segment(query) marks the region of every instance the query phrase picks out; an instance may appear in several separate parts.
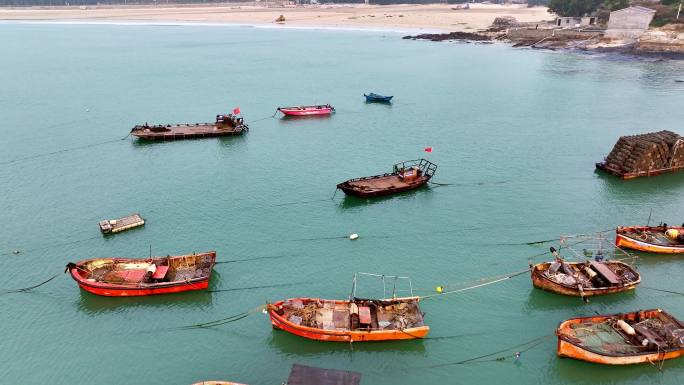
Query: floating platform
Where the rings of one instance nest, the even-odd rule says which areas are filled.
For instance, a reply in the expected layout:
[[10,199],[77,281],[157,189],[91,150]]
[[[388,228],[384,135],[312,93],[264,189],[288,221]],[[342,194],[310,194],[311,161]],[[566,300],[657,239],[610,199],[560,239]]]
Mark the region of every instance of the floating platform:
[[201,123],[189,124],[167,125],[149,125],[146,123],[143,125],[137,125],[131,130],[131,134],[141,139],[150,140],[179,140],[240,135],[250,128],[244,123],[243,118],[239,118],[233,115],[229,114],[227,115],[217,115],[215,123]]
[[135,213],[121,218],[109,220],[103,220],[99,222],[99,226],[102,233],[105,234],[116,233],[144,225],[146,221],[137,213]]

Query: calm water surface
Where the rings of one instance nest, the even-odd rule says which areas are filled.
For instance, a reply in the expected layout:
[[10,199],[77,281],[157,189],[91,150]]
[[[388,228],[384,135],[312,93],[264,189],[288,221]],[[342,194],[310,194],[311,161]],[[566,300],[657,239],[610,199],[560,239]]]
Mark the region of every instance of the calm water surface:
[[[553,332],[559,321],[573,316],[661,307],[684,319],[684,297],[638,288],[635,292],[593,299],[590,304],[534,290],[527,276],[453,296],[424,301],[423,306],[432,336],[449,338],[353,345],[313,342],[273,330],[263,314],[210,330],[166,331],[162,329],[208,321],[249,310],[266,302],[294,296],[347,297],[354,271],[410,275],[422,295],[437,287],[525,269],[530,255],[541,253],[547,246],[510,245],[646,221],[652,208],[654,221],[684,222],[684,173],[626,183],[594,173],[593,163],[603,158],[620,135],[659,129],[681,131],[684,96],[684,62],[654,62],[514,49],[501,45],[478,45],[406,41],[395,33],[186,26],[1,24],[0,29],[0,253],[4,289],[29,286],[60,272],[67,262],[86,258],[116,256],[141,257],[149,253],[170,254],[217,249],[219,260],[260,259],[217,265],[211,287],[218,290],[283,285],[278,287],[125,299],[95,297],[82,291],[65,275],[30,293],[0,295],[0,383],[101,384],[186,384],[204,379],[229,379],[256,385],[281,384],[295,363],[363,372],[363,385],[504,383],[509,384],[679,384],[684,374],[684,360],[667,361],[661,374],[651,366],[607,367],[556,358],[553,337],[522,355],[521,360],[458,365],[445,365],[510,347]],[[332,196],[335,184],[348,178],[386,172],[394,162],[426,155],[440,166],[434,181],[454,184],[371,201]],[[123,138],[134,124],[208,121],[238,105],[252,129],[245,137],[147,144]],[[639,263],[644,285],[681,291],[682,261],[676,256],[643,256]],[[284,120],[268,118],[279,105],[330,102],[339,110],[331,119]],[[97,221],[137,211],[149,219],[146,227],[103,239]],[[369,91],[396,95],[392,106],[364,104],[362,94]],[[368,281],[361,289],[378,296],[377,285]],[[361,234],[356,243],[343,238],[353,232]],[[421,150],[432,145],[432,155]]]

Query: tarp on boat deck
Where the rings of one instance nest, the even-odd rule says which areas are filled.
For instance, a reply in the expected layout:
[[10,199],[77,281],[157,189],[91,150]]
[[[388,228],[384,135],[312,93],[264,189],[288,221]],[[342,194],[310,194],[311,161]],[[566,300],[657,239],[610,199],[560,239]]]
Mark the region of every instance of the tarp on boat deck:
[[356,372],[331,369],[325,369],[296,364],[293,365],[287,384],[288,385],[359,385],[361,380],[361,374]]

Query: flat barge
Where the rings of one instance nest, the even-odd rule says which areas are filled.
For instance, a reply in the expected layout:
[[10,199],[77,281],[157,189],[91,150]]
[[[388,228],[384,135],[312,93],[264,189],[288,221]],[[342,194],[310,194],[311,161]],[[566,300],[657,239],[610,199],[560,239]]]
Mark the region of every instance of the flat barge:
[[684,169],[684,138],[671,131],[661,131],[637,135],[620,137],[604,161],[595,164],[596,169],[618,177],[625,180],[641,177],[647,177],[680,171]]
[[145,225],[145,220],[137,213],[135,213],[121,218],[108,220],[103,220],[99,222],[100,231],[104,234],[111,234],[120,232],[141,226]]
[[243,118],[230,114],[225,115],[217,115],[215,123],[203,123],[168,125],[149,125],[146,123],[142,125],[137,125],[131,130],[131,134],[139,139],[150,140],[177,140],[240,135],[250,129],[244,122]]
[[342,190],[346,195],[350,195],[365,198],[384,196],[411,190],[416,189],[427,184],[436,171],[438,166],[424,159],[417,159],[398,163],[393,166],[393,171],[389,173],[352,179],[348,180],[337,185],[337,188]]

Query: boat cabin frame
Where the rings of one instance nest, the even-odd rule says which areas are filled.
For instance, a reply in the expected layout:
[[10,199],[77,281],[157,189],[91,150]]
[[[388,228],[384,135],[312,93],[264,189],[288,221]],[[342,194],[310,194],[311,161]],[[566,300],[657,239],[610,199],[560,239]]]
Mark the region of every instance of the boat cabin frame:
[[397,163],[393,167],[393,174],[401,174],[404,170],[408,170],[412,168],[420,170],[422,174],[430,178],[433,176],[437,169],[437,165],[423,158],[419,159],[409,160]]
[[[358,280],[359,276],[372,277],[378,278],[382,280],[383,294],[382,300],[383,299],[397,299],[397,291],[401,291],[401,289],[397,289],[397,285],[401,282],[406,282],[408,286],[409,297],[413,297],[413,289],[412,282],[410,277],[370,273],[358,272],[354,274],[353,279],[352,287],[350,295],[350,301],[353,301],[359,297],[356,296],[358,285]],[[392,296],[389,298],[387,296],[387,288],[388,280],[390,280],[392,284]]]

